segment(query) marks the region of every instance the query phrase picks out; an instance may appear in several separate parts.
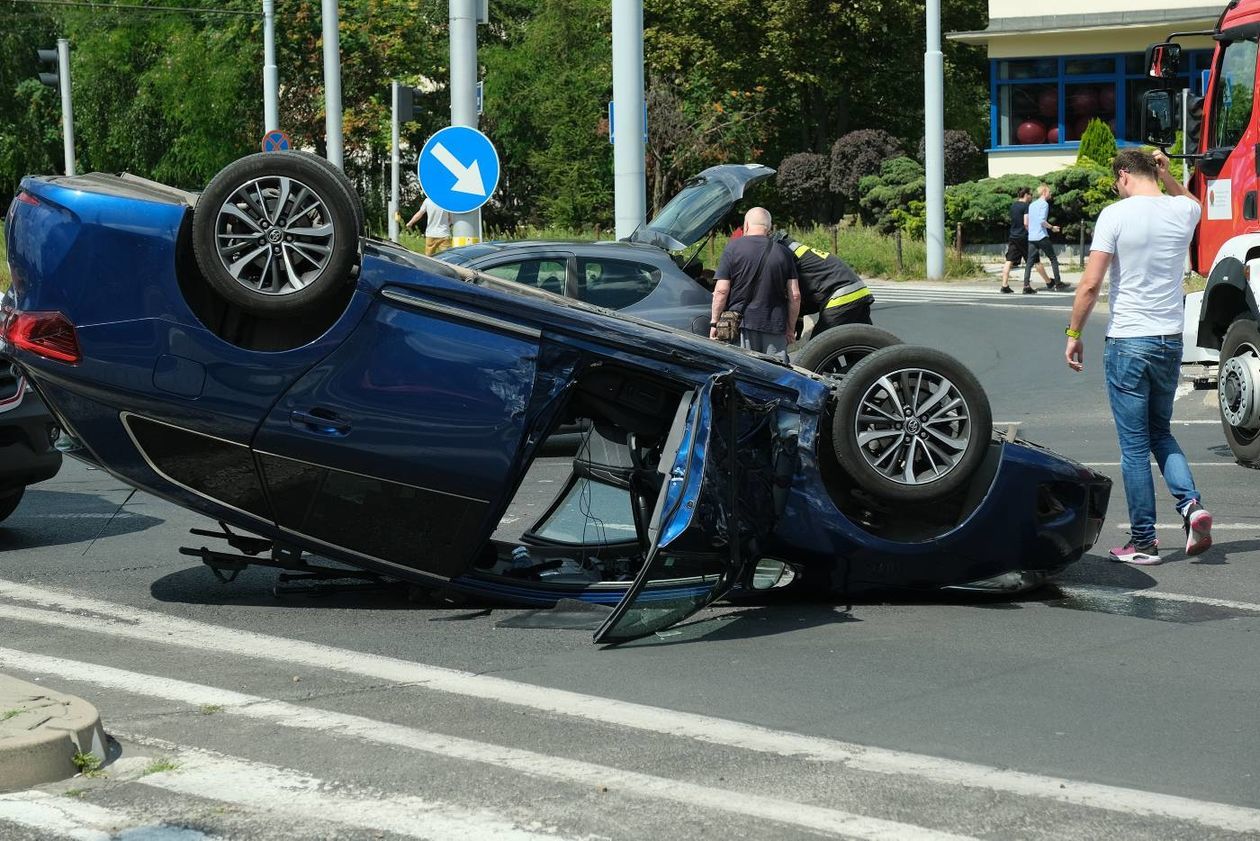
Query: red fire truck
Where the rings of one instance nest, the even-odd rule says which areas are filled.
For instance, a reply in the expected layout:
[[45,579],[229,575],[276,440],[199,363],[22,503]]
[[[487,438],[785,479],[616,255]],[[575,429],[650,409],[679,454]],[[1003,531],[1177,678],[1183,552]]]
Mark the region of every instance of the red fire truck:
[[[1186,297],[1186,361],[1217,361],[1219,406],[1224,436],[1239,463],[1260,469],[1260,186],[1260,115],[1252,111],[1257,82],[1257,47],[1260,36],[1260,0],[1230,0],[1211,32],[1177,33],[1146,51],[1149,76],[1169,81],[1178,77],[1182,49],[1177,39],[1210,35],[1216,42],[1206,94],[1184,103],[1187,164],[1194,164],[1190,188],[1203,206],[1202,220],[1191,247],[1192,268],[1209,279],[1204,291]],[[1143,142],[1166,147],[1172,144],[1182,121],[1183,108],[1176,91],[1159,88],[1143,95],[1141,133]]]

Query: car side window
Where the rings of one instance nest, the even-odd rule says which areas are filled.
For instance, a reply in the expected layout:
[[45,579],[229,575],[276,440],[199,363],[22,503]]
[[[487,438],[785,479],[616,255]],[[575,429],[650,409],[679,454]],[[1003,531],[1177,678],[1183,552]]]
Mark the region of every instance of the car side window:
[[547,258],[540,258],[501,264],[483,269],[487,274],[500,279],[517,282],[559,295],[565,295],[566,260]]
[[590,304],[614,310],[625,308],[642,300],[657,287],[661,278],[661,272],[650,265],[621,260],[593,257],[579,257],[577,264],[577,282],[579,299]]

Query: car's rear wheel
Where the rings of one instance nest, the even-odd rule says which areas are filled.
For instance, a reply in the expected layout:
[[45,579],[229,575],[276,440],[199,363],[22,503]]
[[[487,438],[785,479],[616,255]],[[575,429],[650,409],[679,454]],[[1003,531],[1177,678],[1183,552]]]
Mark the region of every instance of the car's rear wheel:
[[877,350],[900,344],[901,340],[889,331],[869,325],[853,324],[834,327],[810,339],[792,362],[797,365],[817,373],[843,376],[859,361]]
[[20,487],[15,490],[7,492],[3,495],[0,495],[0,522],[2,522],[10,516],[16,509],[20,503],[24,495],[25,487]]
[[886,500],[904,502],[928,502],[954,493],[969,480],[981,464],[992,433],[991,408],[978,380],[955,358],[934,349],[899,344],[872,352],[848,371],[839,389],[833,418],[832,443],[838,464],[863,490]]
[[193,245],[197,263],[206,280],[225,300],[248,313],[266,318],[306,313],[331,299],[352,276],[359,260],[360,226],[352,191],[311,156],[292,153],[259,153],[233,162],[216,175],[199,198],[193,219]]
[[1244,318],[1233,322],[1226,333],[1220,352],[1220,369],[1218,373],[1218,398],[1223,432],[1229,447],[1240,464],[1253,468],[1260,467],[1260,333],[1256,321]]

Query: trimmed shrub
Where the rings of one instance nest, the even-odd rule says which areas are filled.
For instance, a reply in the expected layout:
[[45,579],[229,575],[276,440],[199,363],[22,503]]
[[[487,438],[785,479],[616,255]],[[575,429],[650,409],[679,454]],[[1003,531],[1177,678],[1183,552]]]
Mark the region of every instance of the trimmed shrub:
[[1094,165],[1109,169],[1117,151],[1117,146],[1115,137],[1109,126],[1098,118],[1092,118],[1088,124],[1086,129],[1081,138],[1078,150],[1077,165],[1082,166]]
[[849,133],[836,140],[831,151],[831,190],[851,202],[857,202],[861,196],[860,183],[863,178],[879,174],[881,165],[886,161],[904,154],[900,141],[886,131],[875,129],[861,129]]
[[[959,184],[978,175],[983,158],[981,151],[969,133],[961,130],[945,130],[944,135],[944,176],[946,185]],[[926,138],[921,138],[918,147],[918,161],[926,166]]]
[[786,157],[780,164],[777,171],[776,184],[780,198],[789,209],[788,216],[797,223],[812,223],[831,220],[829,211],[832,197],[830,191],[830,157],[824,154],[803,152]]
[[864,222],[885,234],[891,234],[899,228],[908,233],[922,230],[916,221],[911,221],[914,214],[913,203],[923,203],[925,199],[925,180],[923,167],[915,160],[904,156],[883,161],[878,174],[864,177],[859,183],[860,213]]

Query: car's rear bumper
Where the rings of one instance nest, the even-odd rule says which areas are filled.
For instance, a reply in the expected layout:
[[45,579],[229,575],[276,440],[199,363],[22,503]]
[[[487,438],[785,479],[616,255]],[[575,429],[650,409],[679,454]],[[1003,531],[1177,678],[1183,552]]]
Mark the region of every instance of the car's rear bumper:
[[57,430],[56,422],[36,394],[28,392],[18,406],[0,415],[0,493],[52,478],[61,467],[62,457],[52,444]]

